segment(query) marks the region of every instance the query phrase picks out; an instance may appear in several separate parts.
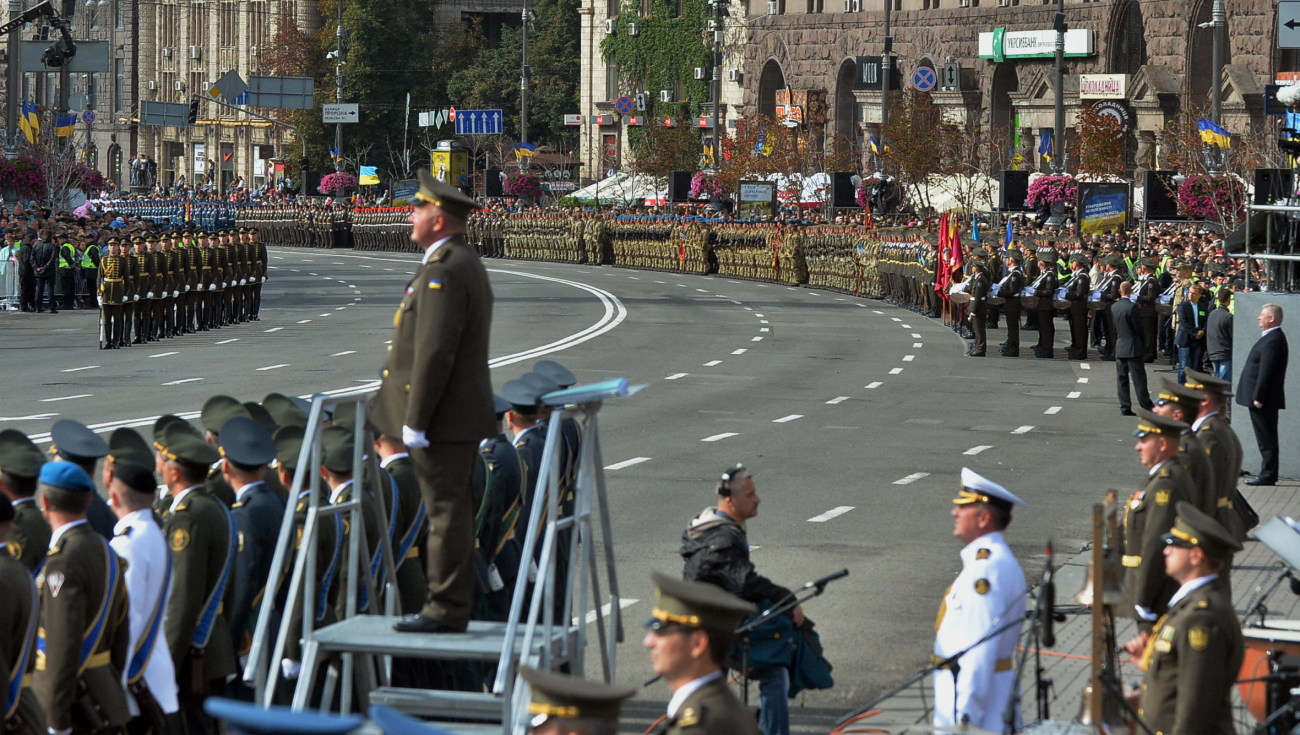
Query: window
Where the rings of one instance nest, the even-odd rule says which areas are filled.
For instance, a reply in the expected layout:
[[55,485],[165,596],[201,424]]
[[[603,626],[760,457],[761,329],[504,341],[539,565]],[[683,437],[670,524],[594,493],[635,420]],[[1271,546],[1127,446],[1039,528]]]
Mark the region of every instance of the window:
[[113,17],[113,26],[118,29],[122,29],[125,28],[125,14],[121,0],[110,0],[112,3],[112,8],[111,12]]
[[223,0],[220,5],[218,13],[218,44],[220,48],[225,49],[235,48],[238,41],[238,6],[231,0]]
[[619,96],[619,73],[617,65],[609,64],[606,70],[606,99],[613,100]]
[[123,112],[126,108],[126,94],[127,90],[126,67],[126,63],[125,59],[119,58],[114,60],[113,112]]
[[249,41],[249,67],[256,70],[259,65],[258,60],[267,41],[267,33],[269,22],[265,1],[255,1],[250,3],[248,19],[249,27],[248,31]]
[[206,5],[200,2],[192,2],[187,9],[187,43],[191,46],[202,47],[207,39],[207,28]]
[[172,49],[172,59],[174,64],[176,50],[179,45],[179,25],[177,21],[177,8],[172,5],[162,5],[157,8],[157,18],[159,45],[163,47]]

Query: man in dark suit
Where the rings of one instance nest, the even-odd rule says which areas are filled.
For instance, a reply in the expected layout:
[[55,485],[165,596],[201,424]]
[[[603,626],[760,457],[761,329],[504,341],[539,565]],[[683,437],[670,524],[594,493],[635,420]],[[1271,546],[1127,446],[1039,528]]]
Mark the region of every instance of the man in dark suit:
[[470,618],[475,585],[472,475],[479,441],[494,434],[492,387],[487,361],[493,296],[484,266],[464,238],[467,216],[479,204],[422,169],[411,216],[413,242],[425,251],[422,267],[409,283],[395,314],[392,344],[369,415],[377,432],[402,439],[409,451],[430,518],[426,553],[428,592],[422,612],[402,619],[394,627],[401,632],[463,632]]
[[1070,302],[1067,315],[1070,330],[1071,340],[1067,353],[1069,359],[1086,360],[1088,343],[1087,324],[1088,300],[1091,289],[1091,282],[1088,270],[1091,264],[1083,253],[1076,253],[1070,257],[1071,274],[1067,284],[1066,300]]
[[1144,351],[1144,359],[1147,364],[1155,361],[1157,349],[1157,314],[1155,305],[1161,289],[1155,273],[1157,266],[1154,260],[1143,257],[1138,266],[1137,297],[1134,299],[1137,305],[1137,315]]
[[43,298],[48,291],[48,302],[51,313],[57,313],[55,297],[58,250],[50,240],[54,234],[47,229],[41,232],[41,237],[31,245],[32,251],[31,255],[36,285],[35,305],[37,313],[44,311]]
[[1175,336],[1175,345],[1178,349],[1179,360],[1178,381],[1184,383],[1187,369],[1199,370],[1206,351],[1207,321],[1207,306],[1203,299],[1203,288],[1198,281],[1189,287],[1187,297],[1178,306],[1176,310],[1178,327]]
[[990,279],[986,271],[987,266],[983,260],[973,257],[968,265],[973,269],[967,292],[971,298],[968,308],[968,318],[973,335],[973,343],[967,352],[967,356],[982,357],[986,356],[987,341],[986,332],[989,315],[988,292],[991,285]]
[[1281,330],[1283,311],[1279,305],[1266,304],[1261,309],[1258,319],[1261,337],[1252,347],[1243,368],[1237,392],[1237,403],[1248,408],[1261,457],[1262,468],[1258,475],[1245,483],[1254,486],[1274,486],[1278,478],[1279,451],[1278,412],[1285,408],[1284,382],[1288,359],[1288,345],[1285,335]]
[[1134,284],[1125,281],[1119,284],[1119,296],[1110,309],[1115,328],[1114,354],[1117,374],[1117,388],[1122,415],[1133,415],[1130,391],[1130,381],[1140,407],[1149,410],[1153,407],[1148,388],[1144,362],[1145,348],[1137,314],[1137,305],[1130,299]]

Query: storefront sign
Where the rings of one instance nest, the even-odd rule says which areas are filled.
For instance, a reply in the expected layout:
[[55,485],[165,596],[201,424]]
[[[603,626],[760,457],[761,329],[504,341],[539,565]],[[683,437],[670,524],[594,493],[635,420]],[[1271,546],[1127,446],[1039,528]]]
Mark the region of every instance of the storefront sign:
[[1085,74],[1080,76],[1079,83],[1079,99],[1126,99],[1128,75],[1122,74]]
[[[1014,31],[1006,31],[1002,27],[993,31],[979,34],[979,57],[996,61],[1007,59],[1040,58],[1053,58],[1055,53],[1056,34],[1055,30]],[[1092,29],[1069,29],[1065,35],[1065,48],[1064,53],[1066,57],[1086,57],[1094,54],[1094,38]]]

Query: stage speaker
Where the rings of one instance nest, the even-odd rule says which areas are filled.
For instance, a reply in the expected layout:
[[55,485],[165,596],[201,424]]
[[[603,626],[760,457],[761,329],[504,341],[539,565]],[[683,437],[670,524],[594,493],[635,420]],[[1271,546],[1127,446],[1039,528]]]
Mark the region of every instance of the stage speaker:
[[670,173],[669,182],[669,203],[685,203],[689,201],[689,195],[693,173],[688,171],[675,171]]
[[1180,218],[1177,206],[1177,188],[1172,179],[1179,174],[1177,170],[1145,170],[1143,178],[1143,204],[1146,220],[1168,220]]
[[851,172],[833,172],[831,176],[832,192],[832,206],[836,208],[847,208],[858,207],[856,196],[856,187],[852,180],[855,175]]
[[502,170],[495,168],[487,168],[484,173],[485,198],[499,198],[504,196]]
[[1265,168],[1255,169],[1255,186],[1253,203],[1257,205],[1275,204],[1294,195],[1293,180],[1293,172],[1289,169]]
[[1000,188],[999,209],[1006,211],[1025,210],[1029,209],[1025,203],[1029,181],[1030,172],[1026,171],[1004,170],[1000,173]]

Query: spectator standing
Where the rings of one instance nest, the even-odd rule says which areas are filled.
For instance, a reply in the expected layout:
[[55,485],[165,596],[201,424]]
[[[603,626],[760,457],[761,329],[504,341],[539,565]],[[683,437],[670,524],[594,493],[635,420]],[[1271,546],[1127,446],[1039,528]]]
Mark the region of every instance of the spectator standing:
[[1137,313],[1138,306],[1131,299],[1133,284],[1127,281],[1119,283],[1119,297],[1110,308],[1116,336],[1114,350],[1117,378],[1117,389],[1122,415],[1133,415],[1130,388],[1130,382],[1139,406],[1150,411],[1153,406],[1148,389],[1144,363],[1145,347],[1142,330]]
[[1230,309],[1234,292],[1229,288],[1225,287],[1219,290],[1216,296],[1216,306],[1206,317],[1206,350],[1212,373],[1217,379],[1232,381],[1233,314]]
[[1261,471],[1245,484],[1254,486],[1271,486],[1277,483],[1279,462],[1278,413],[1285,408],[1284,383],[1288,359],[1288,345],[1285,335],[1281,330],[1283,311],[1279,305],[1264,304],[1257,319],[1262,336],[1252,347],[1243,369],[1237,392],[1237,403],[1248,408],[1261,458]]
[[34,274],[36,278],[35,308],[38,313],[45,311],[42,300],[48,291],[50,313],[57,313],[55,294],[58,251],[54,244],[50,240],[52,233],[46,229],[41,231],[40,235],[33,244],[32,261]]
[[1187,369],[1199,370],[1206,351],[1207,341],[1207,310],[1202,302],[1203,288],[1200,283],[1194,283],[1188,287],[1187,297],[1177,306],[1177,332],[1175,336],[1175,345],[1178,349],[1178,383],[1184,383]]

